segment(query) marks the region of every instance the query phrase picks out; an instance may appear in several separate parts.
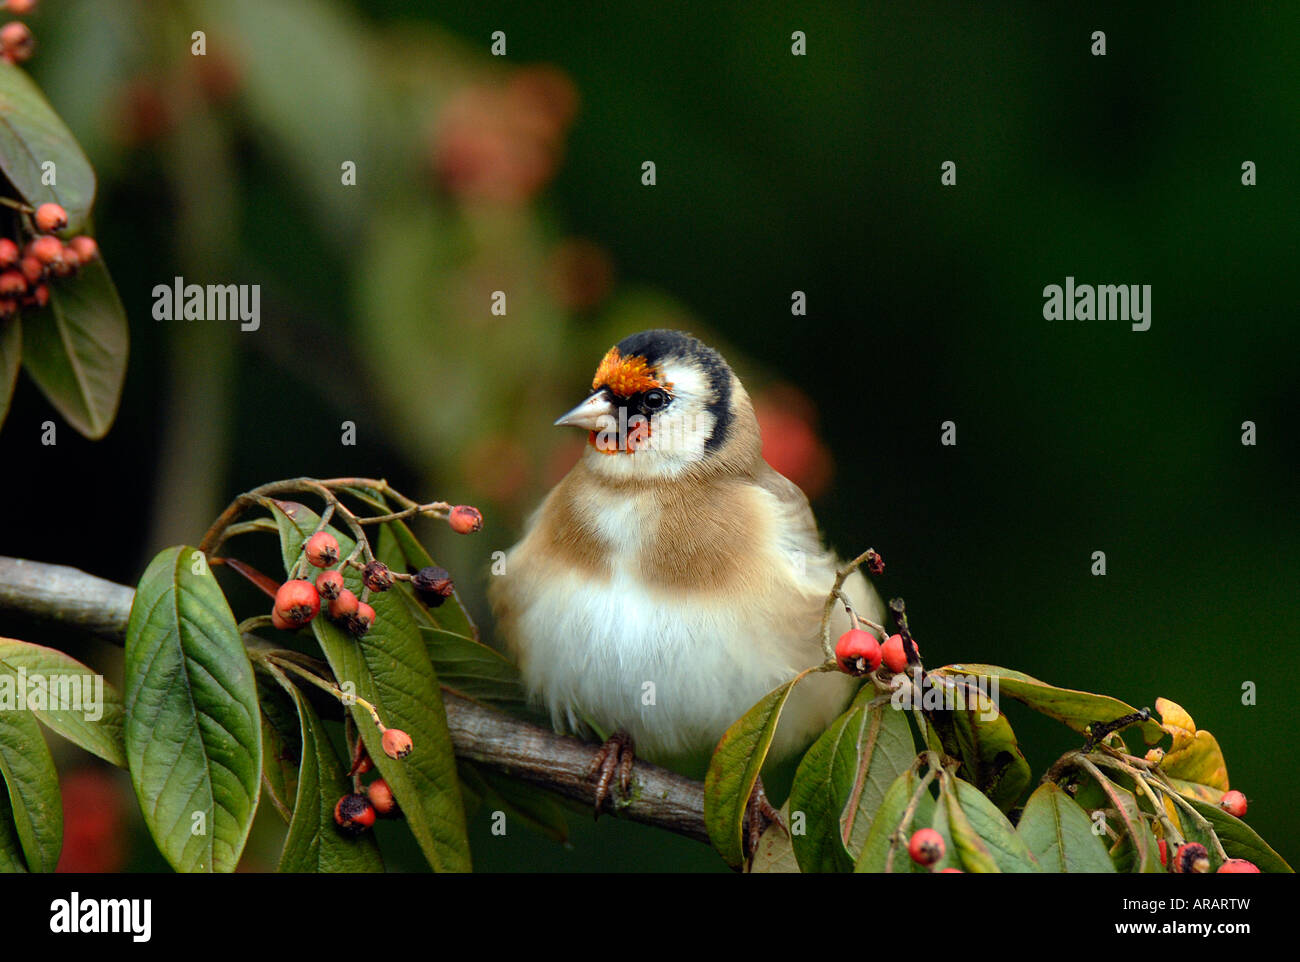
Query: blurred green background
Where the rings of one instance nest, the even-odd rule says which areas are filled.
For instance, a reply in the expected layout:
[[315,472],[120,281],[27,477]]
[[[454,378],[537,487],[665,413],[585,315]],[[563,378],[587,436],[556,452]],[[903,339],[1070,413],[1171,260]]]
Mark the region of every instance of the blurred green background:
[[[197,538],[233,494],[273,478],[357,474],[386,477],[415,496],[479,504],[489,524],[474,540],[420,531],[480,615],[490,553],[512,544],[528,511],[576,457],[582,441],[549,424],[581,396],[599,356],[621,336],[651,326],[687,327],[723,349],[762,407],[770,460],[806,488],[829,540],[847,555],[874,544],[889,562],[881,593],[903,596],[928,663],[992,662],[1145,706],[1169,696],[1220,739],[1233,785],[1251,797],[1250,823],[1293,863],[1300,852],[1293,816],[1298,577],[1296,331],[1298,26],[1292,5],[1037,5],[830,3],[799,12],[769,0],[706,4],[431,4],[405,0],[43,0],[32,71],[100,174],[94,229],[130,314],[132,350],[120,417],[106,440],[87,443],[62,424],[55,448],[39,444],[39,422],[57,417],[24,378],[0,438],[8,505],[0,552],[69,564],[131,584],[160,547]],[[486,870],[721,869],[706,847],[628,824],[573,815],[568,848],[518,830],[495,838],[482,811],[472,817],[475,865]],[[131,812],[129,781],[65,750],[66,867],[163,867]],[[154,322],[151,289],[179,275],[189,282],[261,284],[261,329],[243,334],[233,322]],[[1151,284],[1152,326],[1140,334],[1121,321],[1045,322],[1042,289],[1070,275],[1080,283]],[[1075,740],[1067,730],[1009,706],[1036,775]],[[273,868],[282,828],[263,817],[245,865]],[[110,857],[94,841],[134,818],[135,834]],[[793,290],[807,292],[808,317],[790,317]],[[488,55],[493,30],[506,32],[507,57]],[[957,163],[957,186],[940,186],[940,163]],[[791,31],[807,33],[807,56],[791,56]],[[192,31],[206,31],[207,56],[190,55]],[[1090,55],[1092,31],[1106,31],[1107,56]],[[957,446],[939,445],[944,420],[957,423]],[[1242,421],[1257,423],[1258,446],[1241,445]],[[1106,551],[1108,575],[1089,574],[1095,550]],[[1258,165],[1258,187],[1240,183],[1245,160]],[[340,445],[342,422],[356,423],[357,446]],[[507,292],[507,316],[489,312],[495,290]],[[657,186],[640,184],[644,160],[657,164]],[[1241,705],[1245,681],[1258,685],[1258,705]],[[345,161],[356,162],[356,187],[340,184]]]

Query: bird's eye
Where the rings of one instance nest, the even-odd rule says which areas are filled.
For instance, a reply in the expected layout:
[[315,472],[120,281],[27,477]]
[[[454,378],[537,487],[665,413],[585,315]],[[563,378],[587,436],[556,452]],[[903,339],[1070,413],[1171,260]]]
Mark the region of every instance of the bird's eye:
[[657,390],[650,390],[644,394],[642,401],[643,408],[648,411],[656,411],[664,407],[668,400],[667,396],[664,392]]

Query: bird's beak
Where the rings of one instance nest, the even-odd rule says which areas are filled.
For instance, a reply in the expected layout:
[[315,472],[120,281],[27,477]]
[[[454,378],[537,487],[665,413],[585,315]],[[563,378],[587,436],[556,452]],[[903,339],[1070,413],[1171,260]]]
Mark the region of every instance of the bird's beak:
[[603,420],[610,417],[617,424],[617,412],[603,389],[594,393],[581,403],[555,421],[555,426],[573,426],[593,431],[598,431],[611,426]]

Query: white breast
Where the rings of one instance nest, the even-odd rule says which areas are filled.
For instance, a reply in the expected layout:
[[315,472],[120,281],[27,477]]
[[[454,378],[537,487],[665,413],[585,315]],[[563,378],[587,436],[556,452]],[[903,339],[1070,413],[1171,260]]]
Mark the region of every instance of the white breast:
[[[533,586],[519,608],[516,645],[525,680],[533,696],[548,709],[558,729],[581,730],[584,715],[609,733],[621,727],[635,739],[638,755],[663,762],[710,751],[726,728],[770,690],[823,659],[818,634],[821,605],[833,577],[833,560],[819,549],[811,558],[780,538],[766,560],[774,574],[765,597],[730,598],[687,590],[668,591],[641,582],[633,565],[616,565],[610,579],[596,580],[575,571],[552,571],[546,578],[526,579]],[[840,712],[854,685],[846,676],[824,675],[803,681],[787,708],[772,751],[776,756],[805,742]],[[589,520],[600,537],[616,548],[615,558],[634,559],[647,529],[644,499],[629,494],[602,504]],[[860,577],[848,586],[855,595],[871,590]],[[511,555],[506,570],[529,559]]]

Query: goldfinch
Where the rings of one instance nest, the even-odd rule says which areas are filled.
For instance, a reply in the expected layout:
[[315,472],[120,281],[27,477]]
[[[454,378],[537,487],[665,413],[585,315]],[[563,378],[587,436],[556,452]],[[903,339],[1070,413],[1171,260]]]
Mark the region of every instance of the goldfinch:
[[[589,396],[554,423],[588,431],[588,445],[577,464],[546,496],[489,588],[500,636],[521,670],[531,698],[549,713],[556,729],[584,733],[588,723],[616,736],[593,761],[593,777],[598,773],[597,809],[614,774],[627,791],[631,741],[638,756],[698,777],[724,731],[766,693],[805,668],[825,662],[819,629],[838,560],[823,544],[804,493],[762,459],[759,427],[747,391],[720,354],[685,332],[652,329],[628,337],[609,350],[598,365]],[[768,757],[777,761],[801,750],[844,709],[856,686],[854,678],[830,672],[810,676],[796,688],[784,711]],[[858,614],[883,625],[885,608],[867,580],[857,572],[843,586]],[[837,605],[831,637],[850,628],[847,612]]]

